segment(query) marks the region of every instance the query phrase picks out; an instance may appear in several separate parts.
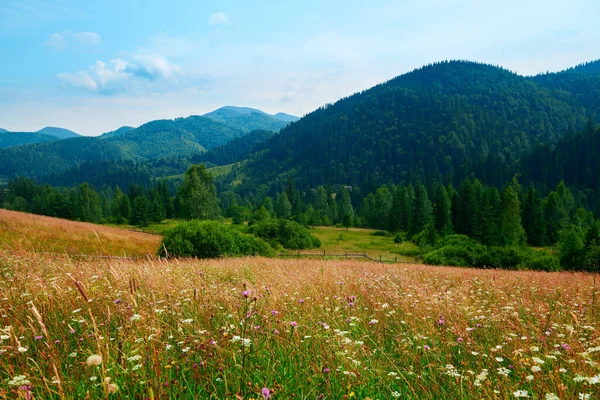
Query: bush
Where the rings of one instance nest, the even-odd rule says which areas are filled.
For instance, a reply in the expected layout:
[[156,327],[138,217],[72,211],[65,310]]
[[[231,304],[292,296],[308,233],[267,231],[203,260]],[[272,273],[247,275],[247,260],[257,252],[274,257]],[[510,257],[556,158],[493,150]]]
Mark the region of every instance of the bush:
[[370,234],[373,236],[383,236],[381,237],[387,236],[387,232],[382,230],[377,230],[379,231],[376,231]]
[[528,261],[525,265],[527,269],[543,271],[552,272],[562,271],[561,270],[559,259],[556,257],[548,254],[544,254],[533,258]]
[[426,254],[423,258],[423,262],[427,264],[471,267],[484,268],[517,269],[525,268],[534,270],[555,271],[559,271],[560,267],[558,258],[526,247],[521,247],[515,246],[511,247],[485,246],[465,236],[459,235],[452,235],[442,239],[440,247]]
[[275,252],[267,243],[260,239],[242,233],[228,226],[216,221],[202,221],[194,220],[179,224],[165,233],[159,251],[159,256],[180,257],[215,258],[226,256],[246,256],[251,255],[274,256]]
[[306,249],[317,248],[321,246],[320,241],[309,233],[305,227],[293,221],[282,219],[271,219],[258,222],[248,228],[248,232],[268,242],[273,246],[282,245],[284,248],[297,250]]

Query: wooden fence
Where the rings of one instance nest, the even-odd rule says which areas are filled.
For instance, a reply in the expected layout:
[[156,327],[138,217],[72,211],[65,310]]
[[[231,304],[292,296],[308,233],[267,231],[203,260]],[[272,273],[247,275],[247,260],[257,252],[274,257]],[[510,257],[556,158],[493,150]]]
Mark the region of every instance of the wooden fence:
[[[302,257],[313,258],[326,258],[330,257],[335,258],[343,258],[347,259],[351,258],[358,259],[366,259],[374,262],[383,263],[412,263],[412,261],[400,260],[396,257],[395,259],[384,259],[381,254],[378,258],[373,258],[369,256],[366,252],[360,253],[350,253],[346,252],[341,254],[332,253],[328,253],[324,249],[322,253],[302,253],[301,254],[299,250],[296,254],[290,253],[284,253],[278,254],[279,257],[284,258],[298,258]],[[416,258],[414,262],[419,262]]]

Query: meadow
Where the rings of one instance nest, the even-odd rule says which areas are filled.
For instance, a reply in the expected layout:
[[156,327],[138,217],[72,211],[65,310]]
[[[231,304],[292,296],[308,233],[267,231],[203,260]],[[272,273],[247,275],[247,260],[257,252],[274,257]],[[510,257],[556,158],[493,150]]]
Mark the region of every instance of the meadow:
[[83,255],[141,257],[156,254],[161,238],[160,236],[146,234],[108,226],[85,223],[0,209],[0,249],[8,249],[16,252],[23,251],[41,253],[65,253],[73,255]]
[[0,399],[31,398],[230,399],[469,399],[474,398],[597,399],[600,380],[599,291],[593,274],[482,270],[404,264],[386,265],[359,261],[289,260],[254,258],[209,260],[83,260],[62,256],[0,250]]

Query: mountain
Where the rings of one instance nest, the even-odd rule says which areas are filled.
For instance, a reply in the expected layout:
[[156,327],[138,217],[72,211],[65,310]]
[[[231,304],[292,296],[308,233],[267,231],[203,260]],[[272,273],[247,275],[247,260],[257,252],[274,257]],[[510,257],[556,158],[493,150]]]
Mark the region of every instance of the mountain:
[[225,106],[214,111],[203,115],[205,117],[233,128],[238,129],[244,132],[250,132],[256,130],[262,130],[277,131],[299,118],[293,116],[281,113],[275,115],[271,115],[256,109],[244,107]]
[[585,74],[598,75],[600,75],[600,60],[599,60],[594,61],[580,64],[576,66],[565,71],[566,72]]
[[77,137],[80,137],[81,135],[67,129],[55,127],[46,127],[36,132],[38,133],[46,135],[53,136],[60,139],[65,139]]
[[108,132],[107,132],[99,136],[99,137],[104,139],[121,135],[135,129],[134,127],[127,126],[123,126],[114,131]]
[[19,175],[30,177],[39,177],[60,173],[87,162],[136,160],[141,161],[172,157],[187,157],[222,145],[235,138],[243,136],[244,132],[216,122],[208,118],[193,116],[186,118],[178,118],[174,120],[164,120],[152,121],[137,128],[111,137],[81,137],[22,146],[6,149],[0,149],[0,177],[9,178]]
[[589,113],[598,110],[600,77],[578,73],[549,74],[531,78],[521,76],[496,66],[464,61],[449,61],[426,66],[312,112],[284,129],[265,143],[263,151],[250,159],[235,180],[244,179],[239,192],[263,189],[280,190],[292,174],[298,187],[305,188],[330,183],[362,186],[370,190],[381,184],[405,181],[430,182],[434,180],[460,182],[472,172],[475,165],[483,165],[488,159],[493,159],[492,167],[514,165],[521,156],[528,153],[540,143],[552,145],[568,132],[579,129],[585,125]]
[[218,165],[227,165],[242,160],[250,154],[259,150],[261,145],[275,134],[275,132],[262,130],[256,130],[242,137],[236,138],[221,146],[215,148],[205,153],[197,155],[192,157],[191,162],[196,163],[207,162]]
[[52,136],[37,133],[33,132],[11,132],[4,130],[0,130],[0,149],[36,143],[40,143],[52,141],[57,140],[57,138]]
[[298,120],[299,118],[295,116],[281,112],[274,115],[275,118],[286,122],[294,122]]

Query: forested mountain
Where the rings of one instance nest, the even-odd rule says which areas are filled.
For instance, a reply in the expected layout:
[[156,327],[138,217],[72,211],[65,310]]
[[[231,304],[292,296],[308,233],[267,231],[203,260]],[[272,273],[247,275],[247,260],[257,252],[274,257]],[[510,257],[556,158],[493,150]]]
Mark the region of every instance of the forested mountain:
[[254,158],[240,172],[244,183],[239,189],[241,193],[255,190],[262,185],[263,190],[283,187],[289,175],[293,175],[298,188],[307,188],[329,183],[361,186],[371,191],[379,184],[437,180],[458,183],[470,175],[475,166],[502,169],[516,165],[517,160],[541,143],[553,145],[564,135],[585,126],[589,114],[597,109],[600,97],[595,94],[600,84],[600,77],[575,73],[548,74],[531,78],[524,77],[498,67],[470,62],[453,61],[429,65],[317,110],[285,128],[265,144],[266,151]]
[[46,135],[33,132],[12,132],[1,130],[0,133],[0,148],[6,148],[36,143],[42,143],[57,140],[57,138],[49,135]]
[[276,114],[275,113],[274,117],[282,121],[289,122],[294,122],[298,120],[300,118],[293,115],[288,114],[280,112]]
[[243,160],[250,154],[259,150],[262,144],[274,135],[276,132],[261,130],[257,130],[246,135],[232,140],[224,145],[215,148],[205,153],[192,157],[192,161],[196,163],[203,162],[207,162],[218,165],[224,165]]
[[250,132],[256,130],[278,131],[290,123],[297,120],[299,118],[283,113],[279,113],[275,115],[271,115],[256,109],[245,107],[226,106],[204,115],[203,116],[244,132]]
[[569,69],[564,72],[569,72],[580,73],[585,74],[600,75],[600,60],[596,60],[591,62],[583,63],[575,67]]
[[532,183],[546,192],[564,180],[568,186],[583,190],[590,189],[594,191],[600,191],[600,128],[596,129],[591,122],[582,132],[566,137],[555,146],[541,145],[521,160],[520,167],[521,181],[525,183]]
[[19,176],[36,177],[53,173],[57,173],[84,162],[89,161],[121,160],[125,157],[120,147],[114,144],[91,137],[81,137],[72,139],[56,140],[51,142],[20,146],[7,149],[0,149],[0,176],[9,177]]
[[153,121],[126,132],[108,137],[81,137],[45,143],[22,146],[8,149],[0,149],[0,177],[10,178],[16,176],[39,177],[60,173],[86,162],[135,160],[139,161],[173,157],[187,157],[224,144],[235,138],[243,136],[244,132],[232,128],[203,117],[193,116],[192,117]]
[[101,138],[106,139],[112,137],[118,136],[120,135],[128,132],[135,129],[134,127],[127,126],[123,126],[114,131],[107,132],[99,136]]
[[24,145],[39,143],[44,143],[61,139],[79,137],[81,136],[67,129],[52,127],[46,127],[36,132],[12,132],[4,129],[0,129],[0,149]]
[[55,127],[46,127],[36,132],[36,133],[53,136],[60,139],[66,139],[71,138],[80,137],[81,135],[67,129]]

